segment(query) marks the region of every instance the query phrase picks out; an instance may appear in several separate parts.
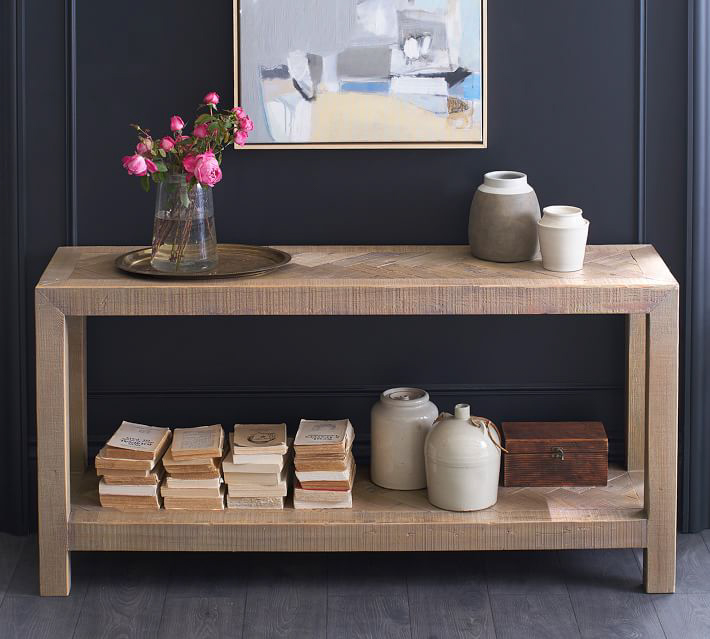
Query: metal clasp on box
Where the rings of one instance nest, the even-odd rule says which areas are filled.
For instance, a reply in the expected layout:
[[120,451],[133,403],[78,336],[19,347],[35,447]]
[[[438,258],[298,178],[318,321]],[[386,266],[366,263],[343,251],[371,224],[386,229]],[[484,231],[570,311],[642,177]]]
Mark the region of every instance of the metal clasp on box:
[[565,453],[562,447],[554,447],[553,450],[552,454],[553,458],[558,459],[563,462],[565,458]]

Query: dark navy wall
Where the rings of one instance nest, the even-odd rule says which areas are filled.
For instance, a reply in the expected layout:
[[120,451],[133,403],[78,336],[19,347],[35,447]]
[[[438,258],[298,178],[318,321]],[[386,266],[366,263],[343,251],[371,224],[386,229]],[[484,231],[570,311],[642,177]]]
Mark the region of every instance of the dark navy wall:
[[[223,182],[215,190],[218,236],[222,242],[273,243],[465,243],[469,201],[484,172],[497,169],[525,170],[543,205],[568,202],[583,207],[591,223],[591,243],[632,243],[644,236],[659,247],[680,280],[684,266],[687,13],[684,4],[654,0],[489,0],[489,148],[485,150],[239,151],[225,154]],[[468,399],[476,412],[497,419],[604,419],[616,458],[623,454],[623,318],[566,317],[484,318],[308,318],[108,319],[89,321],[89,399],[90,441],[95,448],[122,418],[175,425],[222,420],[286,419],[293,428],[299,416],[350,416],[358,428],[359,456],[367,457],[368,410],[381,388],[414,383],[430,389],[443,410]],[[23,241],[24,291],[30,291],[56,245],[70,241],[82,244],[147,244],[151,232],[153,201],[120,168],[120,157],[135,144],[128,122],[140,122],[158,133],[174,112],[187,119],[206,90],[217,90],[225,103],[233,100],[231,1],[78,3],[59,8],[42,0],[21,1],[24,86],[20,101],[25,116],[25,176],[20,220],[29,233]],[[639,76],[644,8],[648,22],[647,162],[639,154]],[[11,426],[27,439],[26,455],[33,456],[32,394],[27,395],[28,416]],[[14,510],[21,521],[33,508],[27,499]],[[31,479],[32,463],[13,472]]]

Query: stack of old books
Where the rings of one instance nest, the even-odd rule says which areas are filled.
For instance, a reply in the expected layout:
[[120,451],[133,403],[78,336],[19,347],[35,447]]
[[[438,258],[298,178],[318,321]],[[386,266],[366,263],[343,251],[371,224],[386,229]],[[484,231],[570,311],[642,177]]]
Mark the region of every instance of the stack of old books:
[[356,469],[351,450],[354,439],[354,431],[349,419],[332,421],[301,420],[294,442],[295,456],[294,460],[296,480],[294,490],[294,507],[298,509],[352,508],[352,489]]
[[163,461],[167,476],[163,481],[160,490],[166,509],[203,510],[224,510],[224,487],[222,483],[221,471],[224,443],[224,432],[220,424],[188,428],[175,428],[172,444],[164,456]]
[[95,458],[96,474],[102,477],[99,484],[99,498],[102,506],[115,508],[121,510],[157,510],[161,507],[158,489],[163,473],[161,459],[171,441],[171,432],[169,428],[153,427],[124,421]]
[[289,442],[287,438],[286,424],[236,424],[230,436],[231,456],[229,453],[223,463],[224,480],[227,485],[227,507],[231,509],[282,509],[288,490],[288,478],[290,470]]

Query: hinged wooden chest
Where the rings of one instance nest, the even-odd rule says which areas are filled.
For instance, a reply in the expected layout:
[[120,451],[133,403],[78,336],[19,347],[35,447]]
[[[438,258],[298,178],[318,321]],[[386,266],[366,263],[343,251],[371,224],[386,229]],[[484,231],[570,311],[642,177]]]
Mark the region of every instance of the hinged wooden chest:
[[502,426],[504,445],[509,453],[503,455],[503,485],[515,487],[528,486],[606,486],[608,477],[608,440],[602,422],[504,422]]

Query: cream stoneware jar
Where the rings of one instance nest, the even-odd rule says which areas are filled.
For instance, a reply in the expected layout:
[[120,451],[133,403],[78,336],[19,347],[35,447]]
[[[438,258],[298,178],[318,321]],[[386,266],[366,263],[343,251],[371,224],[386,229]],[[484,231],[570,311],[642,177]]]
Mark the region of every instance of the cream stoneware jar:
[[399,490],[416,490],[426,487],[426,477],[424,457],[424,442],[439,413],[437,407],[430,401],[428,393],[422,390],[413,388],[395,388],[383,392],[378,402],[371,409],[371,480],[376,484],[385,488]]
[[487,420],[476,418],[471,420],[469,404],[458,404],[455,408],[455,415],[446,417],[438,421],[427,438],[425,449],[428,498],[433,505],[446,510],[457,511],[471,511],[485,509],[495,504],[497,500],[501,454],[499,437],[495,429],[489,427]]
[[567,206],[551,206],[543,209],[543,217],[538,223],[538,231],[542,257],[543,267],[548,270],[558,272],[572,272],[581,270],[583,266],[590,222],[582,217],[583,211],[577,207]]

